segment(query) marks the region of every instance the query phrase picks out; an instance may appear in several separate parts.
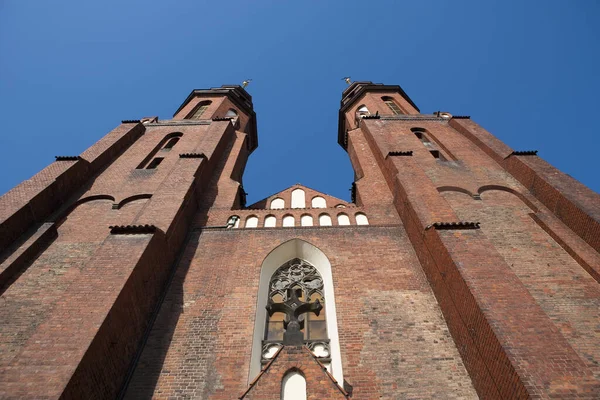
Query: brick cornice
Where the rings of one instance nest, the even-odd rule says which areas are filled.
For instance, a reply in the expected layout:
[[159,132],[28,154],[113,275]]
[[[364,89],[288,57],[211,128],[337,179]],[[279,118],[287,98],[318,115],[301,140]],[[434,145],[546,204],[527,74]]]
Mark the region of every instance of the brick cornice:
[[212,122],[212,120],[208,119],[206,120],[162,120],[162,121],[145,125],[146,128],[166,126],[178,126],[201,125],[210,125]]
[[203,153],[182,153],[178,155],[181,158],[206,158],[206,155]]
[[81,158],[78,156],[55,156],[55,160],[58,161],[77,161]]
[[111,234],[115,235],[134,234],[146,234],[155,233],[157,230],[156,226],[147,224],[145,225],[125,225],[109,226]]
[[511,153],[506,157],[504,158],[507,158],[514,155],[517,156],[537,156],[538,151],[536,150],[528,150],[526,151],[514,151]]
[[427,230],[433,227],[436,230],[457,230],[476,229],[480,229],[480,222],[475,222],[460,221],[456,222],[435,222],[425,227],[426,231]]
[[391,156],[411,156],[413,155],[413,151],[412,150],[410,151],[389,151],[386,157],[387,158]]

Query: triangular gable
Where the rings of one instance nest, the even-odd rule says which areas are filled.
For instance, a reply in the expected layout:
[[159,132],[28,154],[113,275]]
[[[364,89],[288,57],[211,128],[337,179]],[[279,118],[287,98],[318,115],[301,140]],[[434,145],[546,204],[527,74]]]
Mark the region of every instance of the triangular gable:
[[306,380],[307,398],[327,399],[336,400],[334,399],[344,400],[349,398],[346,392],[320,362],[316,358],[306,346],[282,346],[265,368],[250,385],[246,392],[238,399],[251,400],[281,400],[281,387],[284,376],[291,370],[299,370]]
[[269,209],[272,200],[276,198],[280,198],[284,200],[286,209],[291,208],[292,192],[296,189],[304,189],[306,206],[303,208],[311,208],[311,201],[314,197],[319,196],[324,198],[328,208],[334,208],[339,205],[341,205],[347,208],[356,206],[355,205],[340,199],[315,190],[306,186],[300,184],[296,184],[257,202],[247,207],[250,209]]

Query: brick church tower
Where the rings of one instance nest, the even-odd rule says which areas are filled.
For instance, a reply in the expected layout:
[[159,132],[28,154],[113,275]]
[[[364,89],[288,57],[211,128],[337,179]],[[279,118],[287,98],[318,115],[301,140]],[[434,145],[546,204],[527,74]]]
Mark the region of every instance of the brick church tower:
[[5,399],[372,399],[433,398],[437,399],[600,398],[600,196],[539,158],[534,151],[514,151],[467,117],[441,112],[423,115],[400,86],[355,82],[343,92],[339,118],[338,143],[348,152],[355,174],[351,203],[297,184],[247,207],[241,179],[248,156],[258,146],[256,118],[250,96],[240,85],[192,91],[169,121],[154,117],[124,122],[79,156],[57,156],[56,161],[0,198],[0,398]]

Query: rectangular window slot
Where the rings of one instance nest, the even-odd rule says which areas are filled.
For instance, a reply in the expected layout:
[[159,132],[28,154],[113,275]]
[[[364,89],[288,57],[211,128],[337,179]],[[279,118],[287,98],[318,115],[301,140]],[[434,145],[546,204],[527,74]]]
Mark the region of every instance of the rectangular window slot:
[[157,167],[164,159],[163,157],[158,157],[156,158],[155,158],[150,162],[146,168],[147,169],[156,169]]

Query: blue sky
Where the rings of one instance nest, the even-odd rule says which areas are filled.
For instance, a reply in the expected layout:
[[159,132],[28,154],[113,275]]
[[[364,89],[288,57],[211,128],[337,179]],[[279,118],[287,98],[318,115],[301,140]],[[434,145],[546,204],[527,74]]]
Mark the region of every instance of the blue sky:
[[600,85],[600,1],[313,1],[295,2],[273,1],[104,1],[100,2],[0,0],[0,117],[2,122],[0,170],[0,194],[5,192],[53,161],[55,155],[78,155],[125,119],[154,115],[168,120],[191,90],[241,82],[245,77],[254,79],[249,87],[258,117],[259,147],[250,158],[244,178],[249,204],[298,182],[347,200],[353,175],[346,153],[337,145],[337,115],[344,77],[401,85],[425,114],[441,109],[457,115],[467,115],[517,150],[539,150],[539,155],[595,190],[600,191],[598,160],[598,117]]

